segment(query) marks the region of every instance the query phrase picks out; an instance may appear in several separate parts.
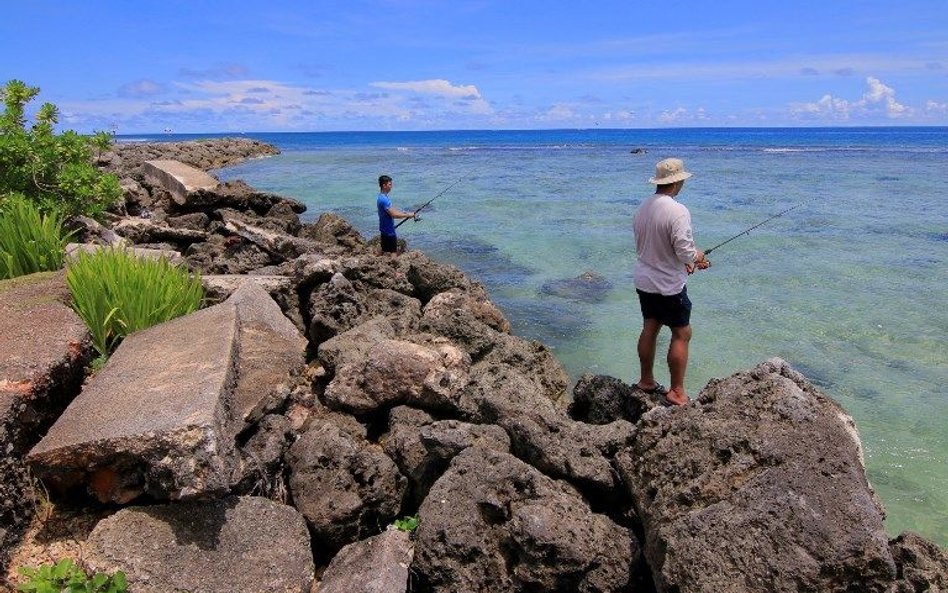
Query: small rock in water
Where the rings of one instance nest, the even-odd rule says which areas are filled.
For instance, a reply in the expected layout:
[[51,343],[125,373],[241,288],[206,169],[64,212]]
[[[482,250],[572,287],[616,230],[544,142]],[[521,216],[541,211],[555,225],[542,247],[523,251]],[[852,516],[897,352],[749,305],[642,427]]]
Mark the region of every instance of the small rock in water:
[[541,293],[567,299],[591,303],[602,302],[613,287],[612,283],[602,275],[592,271],[587,271],[574,278],[549,281],[541,286]]

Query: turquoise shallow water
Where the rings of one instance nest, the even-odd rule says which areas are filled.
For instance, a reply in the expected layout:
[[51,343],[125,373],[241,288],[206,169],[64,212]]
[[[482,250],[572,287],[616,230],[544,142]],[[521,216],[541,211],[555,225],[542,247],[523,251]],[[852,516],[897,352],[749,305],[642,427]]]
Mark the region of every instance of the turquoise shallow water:
[[[792,205],[805,205],[712,253],[713,267],[690,278],[694,328],[687,388],[693,396],[713,377],[723,377],[775,355],[786,359],[853,414],[864,444],[869,478],[886,506],[890,534],[910,528],[948,547],[948,369],[946,292],[948,243],[948,128],[703,130],[278,134],[253,136],[280,146],[281,156],[251,161],[219,172],[224,179],[242,178],[256,187],[298,198],[309,205],[311,215],[334,210],[369,236],[378,228],[374,208],[379,173],[394,176],[393,202],[404,209],[422,204],[461,176],[465,179],[436,201],[421,223],[408,223],[399,230],[412,247],[454,264],[483,280],[520,335],[541,340],[553,348],[574,379],[584,372],[609,374],[630,382],[638,372],[634,345],[641,325],[630,277],[635,255],[630,220],[638,203],[652,192],[646,181],[659,159],[678,155],[695,174],[679,198],[691,209],[698,244],[706,249]],[[583,300],[545,292],[543,286],[587,271],[602,275],[612,287]],[[645,148],[648,154],[631,154],[630,148]]]

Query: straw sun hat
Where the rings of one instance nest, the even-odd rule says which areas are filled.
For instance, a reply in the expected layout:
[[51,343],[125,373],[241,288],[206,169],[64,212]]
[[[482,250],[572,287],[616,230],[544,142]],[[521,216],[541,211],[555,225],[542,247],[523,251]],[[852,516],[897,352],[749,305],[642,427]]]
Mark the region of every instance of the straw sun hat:
[[669,158],[659,162],[656,166],[656,171],[655,176],[649,179],[649,183],[660,185],[670,184],[690,178],[693,174],[685,171],[682,159],[673,158]]

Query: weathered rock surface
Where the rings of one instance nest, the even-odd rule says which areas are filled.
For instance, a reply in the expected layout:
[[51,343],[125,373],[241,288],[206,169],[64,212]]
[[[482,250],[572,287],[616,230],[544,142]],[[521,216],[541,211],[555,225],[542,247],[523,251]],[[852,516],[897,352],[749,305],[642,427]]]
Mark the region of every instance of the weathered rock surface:
[[79,391],[93,352],[88,331],[81,320],[68,305],[69,296],[62,272],[35,274],[0,282],[0,570],[4,570],[8,552],[33,511],[32,484],[22,458]]
[[478,591],[528,592],[540,591],[614,592],[631,590],[638,577],[632,572],[640,553],[634,535],[604,516],[593,513],[575,490],[561,482],[554,481],[510,455],[472,446],[456,457],[448,470],[435,484],[419,511],[420,525],[417,532],[415,568],[424,589],[436,592]]
[[372,413],[380,408],[406,404],[416,407],[438,410],[451,410],[457,408],[456,400],[461,389],[467,383],[470,360],[461,350],[446,342],[429,347],[405,341],[385,339],[375,344],[366,353],[366,359],[355,363],[347,363],[336,369],[336,375],[325,391],[324,398],[328,406],[355,414]]
[[124,571],[135,593],[168,593],[174,591],[189,591],[207,593],[274,593],[308,593],[314,577],[314,565],[310,547],[310,538],[303,517],[291,507],[258,497],[229,497],[222,500],[127,508],[100,522],[89,536],[83,560],[94,571]]
[[304,515],[316,538],[315,545],[321,549],[336,550],[347,544],[378,533],[399,514],[405,493],[406,481],[390,458],[377,446],[356,437],[328,421],[317,421],[291,447],[286,457],[290,470],[289,486],[296,508]]
[[694,405],[653,411],[642,418],[634,444],[618,457],[619,468],[642,520],[646,535],[645,552],[659,592],[736,591],[884,591],[897,573],[882,524],[882,512],[866,480],[860,445],[852,419],[834,402],[819,392],[784,362],[776,358],[745,372],[708,384]]
[[403,593],[409,590],[409,569],[413,556],[413,546],[408,534],[393,528],[390,528],[380,534],[346,546],[335,556],[323,575],[318,587],[318,593]]
[[176,160],[205,171],[230,165],[250,158],[278,154],[279,150],[273,146],[259,141],[245,138],[222,138],[180,142],[122,142],[114,144],[110,151],[101,155],[97,164],[102,168],[123,178],[139,175],[142,163],[149,160]]
[[144,492],[160,500],[227,493],[234,464],[231,390],[234,383],[235,344],[238,330],[236,307],[223,303],[128,336],[102,370],[98,372],[29,455],[30,465],[47,483],[61,490],[89,487],[101,501],[128,502]]
[[344,219],[332,213],[322,213],[315,223],[303,226],[299,234],[301,237],[317,242],[325,253],[336,254],[348,254],[364,251],[366,247],[366,242],[362,235]]
[[897,580],[888,590],[892,593],[941,592],[948,591],[948,552],[918,535],[910,532],[905,532],[890,542],[890,548],[897,567]]
[[658,401],[651,399],[641,391],[613,377],[599,375],[583,374],[573,388],[573,396],[568,408],[568,413],[573,419],[592,424],[607,424],[617,419],[622,419],[635,423],[648,411],[661,405]]
[[420,505],[437,479],[445,472],[453,458],[463,450],[475,445],[505,453],[510,452],[510,440],[505,431],[496,425],[477,425],[454,420],[437,421],[425,412],[412,408],[401,406],[390,411],[389,429],[382,439],[381,444],[387,455],[394,460],[402,474],[408,478],[409,484],[408,498],[412,508]]
[[255,423],[267,412],[279,408],[289,395],[291,380],[299,374],[304,366],[307,342],[290,320],[285,317],[277,304],[259,284],[247,281],[236,290],[227,302],[237,310],[238,331],[236,355],[236,383],[233,390],[232,405],[236,415],[235,427],[238,432]]

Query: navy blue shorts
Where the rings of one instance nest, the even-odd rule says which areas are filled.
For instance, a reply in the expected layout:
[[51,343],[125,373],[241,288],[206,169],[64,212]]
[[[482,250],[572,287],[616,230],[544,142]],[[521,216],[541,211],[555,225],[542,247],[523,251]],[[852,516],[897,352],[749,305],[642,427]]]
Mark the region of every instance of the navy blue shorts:
[[397,253],[397,237],[394,235],[385,235],[380,235],[381,243],[381,248],[383,252],[393,253]]
[[682,327],[690,325],[690,317],[692,304],[687,294],[686,286],[680,293],[668,296],[636,290],[639,298],[643,319],[655,319],[670,327]]

